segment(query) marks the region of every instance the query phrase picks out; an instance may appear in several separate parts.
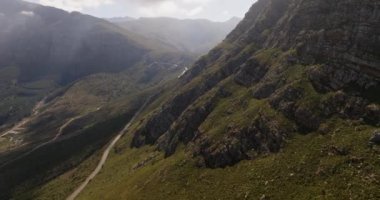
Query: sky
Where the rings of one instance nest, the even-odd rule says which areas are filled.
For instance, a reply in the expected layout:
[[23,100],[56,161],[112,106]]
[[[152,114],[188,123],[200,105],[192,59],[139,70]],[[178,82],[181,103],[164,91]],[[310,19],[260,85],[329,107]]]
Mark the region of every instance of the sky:
[[256,0],[26,0],[28,1],[59,8],[69,11],[77,11],[99,17],[105,18],[129,16],[134,18],[145,17],[158,17],[165,16],[163,17],[188,18],[194,19],[197,18],[204,18],[216,21],[225,21],[233,17],[244,17],[244,15]]

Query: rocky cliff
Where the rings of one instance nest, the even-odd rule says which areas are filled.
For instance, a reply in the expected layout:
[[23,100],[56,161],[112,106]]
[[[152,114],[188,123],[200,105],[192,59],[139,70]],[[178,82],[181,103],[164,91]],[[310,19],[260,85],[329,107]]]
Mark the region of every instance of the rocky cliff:
[[284,141],[297,132],[305,134],[323,129],[325,123],[334,118],[357,120],[375,126],[380,125],[380,99],[378,93],[380,89],[379,81],[380,75],[380,3],[372,0],[353,0],[341,1],[319,0],[260,0],[250,9],[245,18],[224,42],[198,61],[181,79],[175,93],[164,104],[149,115],[135,131],[132,143],[132,147],[140,147],[147,144],[155,144],[169,156],[173,154],[177,146],[182,143],[187,144],[187,149],[195,157],[201,159],[199,164],[214,168],[232,165],[244,159],[252,159],[263,153],[277,152],[282,148]]

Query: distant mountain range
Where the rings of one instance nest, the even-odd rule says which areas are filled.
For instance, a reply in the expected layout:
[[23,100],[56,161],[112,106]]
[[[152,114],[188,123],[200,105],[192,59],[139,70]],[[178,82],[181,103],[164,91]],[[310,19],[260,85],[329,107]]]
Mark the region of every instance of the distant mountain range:
[[122,23],[128,21],[132,21],[137,20],[136,18],[125,16],[127,17],[119,17],[109,18],[105,19],[113,23]]
[[212,48],[222,41],[229,32],[234,29],[241,19],[236,17],[224,22],[215,22],[204,19],[186,19],[182,20],[180,19],[160,17],[158,18],[142,18],[136,19],[128,17],[123,18],[117,18],[107,19],[110,21],[129,31],[139,35],[159,41],[178,50],[193,53],[199,55],[207,53]]

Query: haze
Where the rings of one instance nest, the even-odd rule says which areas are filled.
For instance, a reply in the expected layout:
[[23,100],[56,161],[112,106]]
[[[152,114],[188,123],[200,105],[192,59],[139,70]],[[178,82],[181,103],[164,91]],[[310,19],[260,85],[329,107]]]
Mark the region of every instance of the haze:
[[137,18],[140,17],[160,17],[189,18],[193,19],[198,18],[204,18],[216,21],[225,21],[233,17],[243,17],[255,0],[28,0],[28,1],[59,8],[70,11],[78,11],[99,17],[108,18],[115,17],[128,16]]

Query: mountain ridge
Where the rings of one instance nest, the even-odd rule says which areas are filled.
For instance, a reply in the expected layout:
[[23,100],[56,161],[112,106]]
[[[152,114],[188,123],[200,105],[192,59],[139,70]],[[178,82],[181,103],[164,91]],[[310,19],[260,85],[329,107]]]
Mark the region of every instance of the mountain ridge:
[[[321,49],[318,46],[329,46],[332,41],[327,37],[338,28],[340,20],[347,20],[338,17],[340,13],[345,16],[345,9],[354,10],[356,0],[349,3],[334,3],[326,1],[261,1],[257,2],[238,26],[227,38],[224,44],[211,51],[207,57],[200,60],[183,78],[182,92],[176,93],[160,111],[155,113],[134,133],[133,147],[139,147],[145,144],[152,144],[159,143],[169,155],[173,153],[173,148],[181,142],[188,143],[199,138],[197,127],[201,125],[215,107],[218,101],[211,98],[223,98],[223,82],[231,76],[234,82],[248,88],[256,86],[253,97],[259,100],[268,99],[271,108],[283,113],[288,120],[295,120],[298,131],[316,131],[326,116],[315,114],[301,103],[310,97],[315,87],[316,93],[312,95],[321,96],[329,92],[337,92],[337,97],[340,90],[344,90],[355,85],[363,90],[356,91],[363,93],[371,88],[373,92],[379,88],[379,78],[376,73],[367,74],[365,62],[353,62],[349,57],[341,56],[335,52],[346,45],[338,41],[347,37],[337,37],[335,42],[344,46]],[[358,20],[363,23],[372,23],[369,29],[355,39],[350,51],[357,55],[359,54],[378,63],[377,49],[380,41],[373,35],[380,16],[359,10],[357,15],[364,16]],[[209,166],[223,167],[230,162],[235,163],[234,159],[247,157],[244,151],[250,150],[239,146],[219,153],[217,149],[206,148],[204,156],[218,156],[210,159],[220,159],[221,164],[215,163]],[[335,9],[338,14],[333,16],[331,21],[337,21],[329,29],[317,31],[325,22],[319,24],[313,23],[314,19],[305,14],[293,17],[298,14],[294,9],[304,12],[306,7],[315,10],[320,13],[327,8],[328,13]],[[276,27],[286,27],[290,30],[294,27],[300,38],[298,43],[292,43],[297,37],[289,37],[286,33],[274,40],[274,35],[278,35]],[[293,67],[298,67],[299,73],[304,73],[307,79],[292,80],[282,81],[281,76],[286,80],[286,71]],[[349,107],[357,106],[358,112],[379,112],[379,106],[375,106],[375,110],[367,110],[373,100],[362,99],[358,105],[345,105]],[[289,19],[306,20],[308,25],[300,28]],[[197,108],[197,104],[204,95],[212,95],[210,100],[205,101],[203,107]],[[371,1],[361,1],[360,5],[372,6],[367,9],[374,12],[376,4]],[[272,138],[274,144],[279,143],[283,134],[277,130],[266,130],[275,133],[280,138]],[[357,98],[355,93],[347,92],[344,98]],[[305,38],[303,28],[311,29],[311,35]],[[358,113],[348,113],[349,117],[358,118]],[[331,16],[327,15],[314,20],[326,20]],[[274,26],[274,33],[268,33],[267,29]],[[329,111],[328,117],[338,111]],[[231,48],[220,48],[231,44]],[[315,103],[316,110],[329,108],[319,108]],[[376,117],[368,121],[378,121]],[[214,62],[221,63],[215,67]],[[353,32],[342,32],[349,35]],[[271,151],[279,151],[276,147]],[[323,99],[318,100],[323,105]],[[256,126],[266,126],[265,123]],[[256,148],[254,144],[247,145]],[[374,67],[375,72],[380,68]],[[323,44],[314,43],[315,40]],[[325,59],[326,54],[331,56]],[[366,42],[367,46],[360,43]],[[310,2],[316,3],[310,6]],[[206,59],[212,60],[207,63]]]
[[[216,22],[205,19],[179,19],[167,17],[158,17],[154,18],[144,17],[136,19],[118,20],[115,24],[131,32],[150,38],[154,38],[158,41],[160,41],[180,51],[192,53],[197,55],[201,55],[208,52],[213,47],[222,41],[227,34],[237,25],[240,20],[239,18],[232,18],[224,22]],[[204,34],[197,34],[198,30],[202,30]]]

